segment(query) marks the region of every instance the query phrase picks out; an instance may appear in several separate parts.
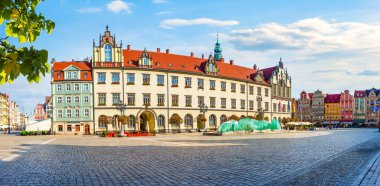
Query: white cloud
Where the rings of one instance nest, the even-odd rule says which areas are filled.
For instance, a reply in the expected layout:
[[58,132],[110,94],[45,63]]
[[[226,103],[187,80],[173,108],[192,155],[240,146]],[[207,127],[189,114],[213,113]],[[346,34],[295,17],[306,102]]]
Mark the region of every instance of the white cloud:
[[153,0],[152,2],[156,4],[166,3],[169,1],[165,0]]
[[111,1],[111,2],[107,4],[107,10],[111,11],[112,12],[118,13],[124,11],[128,13],[131,13],[130,7],[128,3],[121,0],[115,0]]
[[155,14],[158,15],[162,15],[167,14],[171,14],[173,12],[167,11],[161,11]]
[[86,8],[82,8],[77,10],[77,12],[82,13],[96,13],[104,11],[100,8],[94,7],[88,7]]
[[336,20],[332,21],[317,18],[305,19],[289,24],[269,23],[262,24],[252,28],[234,30],[227,34],[222,35],[221,40],[230,44],[232,48],[229,52],[235,56],[236,61],[241,61],[245,63],[249,66],[256,59],[263,59],[259,62],[260,68],[264,68],[277,62],[279,57],[283,57],[283,60],[292,77],[293,96],[298,97],[300,91],[304,89],[308,91],[314,91],[319,88],[330,93],[338,93],[346,89],[350,90],[371,88],[372,86],[379,87],[380,65],[380,53],[375,51],[380,51],[380,23],[340,22]]
[[224,26],[232,26],[237,25],[240,23],[238,21],[234,20],[225,20],[227,21],[218,20],[207,18],[200,18],[196,19],[170,19],[164,20],[160,23],[160,27],[168,29],[173,29],[174,27],[185,26],[200,25],[219,26],[219,27]]

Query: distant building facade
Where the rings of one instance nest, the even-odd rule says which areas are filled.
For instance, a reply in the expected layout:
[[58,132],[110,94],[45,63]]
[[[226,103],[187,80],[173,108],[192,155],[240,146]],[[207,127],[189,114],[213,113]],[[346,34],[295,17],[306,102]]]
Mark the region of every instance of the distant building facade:
[[371,88],[373,89],[366,90],[366,120],[365,124],[369,124],[370,125],[379,123],[380,111],[379,106],[380,108],[380,89],[379,89]]
[[364,124],[364,123],[366,120],[366,91],[364,90],[355,90],[354,95],[354,122],[358,124]]
[[322,91],[318,90],[316,91],[315,91],[313,96],[312,97],[312,119],[313,123],[323,122],[324,120],[325,112],[324,114],[325,108],[325,95]]
[[312,101],[313,93],[307,93],[304,91],[303,90],[300,94],[299,105],[298,111],[299,113],[299,119],[302,121],[312,121]]
[[353,124],[354,116],[354,97],[353,95],[349,93],[349,90],[345,90],[345,91],[341,93],[340,100],[341,116],[340,120],[342,125],[343,124],[347,125],[351,125]]
[[46,118],[45,109],[44,111],[43,104],[39,103],[40,104],[37,104],[34,110],[34,119],[37,120],[45,120]]
[[340,99],[341,94],[326,94],[325,101],[325,120],[324,124],[339,124],[340,122],[341,116]]
[[45,96],[45,103],[43,105],[44,110],[46,114],[46,118],[51,118],[52,116],[52,111],[53,109],[51,96]]

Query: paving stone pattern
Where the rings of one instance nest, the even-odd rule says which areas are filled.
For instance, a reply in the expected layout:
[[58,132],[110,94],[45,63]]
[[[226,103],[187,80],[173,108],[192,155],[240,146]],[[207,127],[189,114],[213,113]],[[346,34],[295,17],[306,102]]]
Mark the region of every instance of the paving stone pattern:
[[[377,130],[362,129],[358,130],[332,130],[330,135],[308,137],[307,133],[304,137],[294,138],[282,138],[269,136],[264,138],[240,138],[226,136],[215,138],[208,136],[198,136],[193,139],[181,140],[176,141],[174,136],[170,142],[175,143],[186,143],[186,141],[193,143],[232,143],[237,145],[229,146],[169,146],[145,145],[143,140],[133,143],[141,143],[137,146],[110,146],[113,140],[117,141],[118,139],[107,139],[107,144],[100,138],[74,138],[79,141],[76,145],[66,144],[65,138],[60,138],[46,145],[38,144],[31,145],[29,150],[20,154],[18,158],[13,161],[0,163],[0,185],[246,185],[285,184],[304,185],[303,180],[312,179],[314,175],[313,169],[306,169],[316,162],[323,160],[327,157],[336,156],[316,167],[318,170],[315,174],[326,171],[332,171],[336,172],[343,171],[341,179],[347,179],[350,171],[345,171],[346,167],[353,171],[364,160],[361,156],[368,155],[378,150],[371,148],[379,141]],[[294,182],[285,179],[279,180],[282,175],[298,175],[302,178]],[[314,179],[314,184],[323,185],[336,184],[329,181],[330,177],[326,182]],[[363,145],[355,146],[371,139],[376,139]],[[302,169],[307,170],[306,174],[299,173]],[[350,152],[346,155],[339,153]],[[149,139],[154,141],[154,137]]]

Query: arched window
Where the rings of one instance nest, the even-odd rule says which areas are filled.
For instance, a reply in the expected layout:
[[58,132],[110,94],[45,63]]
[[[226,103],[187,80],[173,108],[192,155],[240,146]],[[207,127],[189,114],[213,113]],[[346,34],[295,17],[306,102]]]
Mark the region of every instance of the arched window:
[[112,60],[112,48],[110,44],[105,44],[104,49],[105,57],[105,61],[107,62],[111,62]]
[[184,118],[185,126],[188,128],[192,128],[193,126],[193,119],[192,115],[188,114],[187,115],[186,114]]
[[216,116],[214,115],[210,115],[209,118],[209,125],[211,126],[215,126],[216,124]]
[[157,119],[158,127],[160,128],[164,128],[165,126],[165,117],[163,115],[159,115]]
[[136,119],[134,115],[130,115],[129,118],[129,125],[128,125],[130,128],[135,127]]
[[227,121],[227,116],[226,115],[222,115],[220,118],[220,124],[222,124]]

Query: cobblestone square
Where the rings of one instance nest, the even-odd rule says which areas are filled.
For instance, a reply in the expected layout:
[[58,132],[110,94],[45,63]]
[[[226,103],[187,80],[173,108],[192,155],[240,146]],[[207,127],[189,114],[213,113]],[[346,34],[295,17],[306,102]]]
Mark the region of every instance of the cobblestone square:
[[286,132],[249,134],[229,134],[222,136],[203,136],[199,133],[190,133],[159,135],[154,137],[116,138],[103,138],[96,136],[66,136],[62,135],[48,136],[30,136],[0,135],[0,159],[0,185],[343,185],[364,183],[368,184],[375,183],[376,179],[371,175],[368,182],[358,181],[360,175],[370,160],[374,158],[380,149],[380,135],[376,129],[340,129],[336,130],[323,130],[299,132]]

